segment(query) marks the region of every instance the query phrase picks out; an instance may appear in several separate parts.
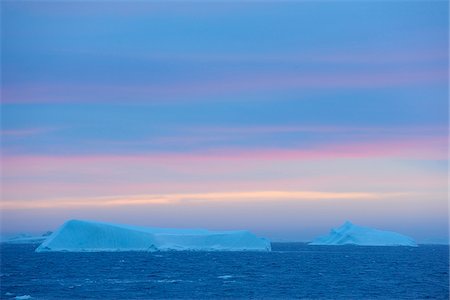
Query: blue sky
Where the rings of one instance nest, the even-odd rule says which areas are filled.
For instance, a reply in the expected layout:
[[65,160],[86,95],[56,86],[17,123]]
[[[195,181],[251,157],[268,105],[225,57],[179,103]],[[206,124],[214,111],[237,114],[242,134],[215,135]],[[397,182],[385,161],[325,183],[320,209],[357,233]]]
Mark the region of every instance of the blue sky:
[[[228,228],[227,219],[236,218],[235,226],[249,229],[274,239],[306,240],[347,219],[367,225],[406,232],[421,241],[448,239],[447,173],[448,91],[448,3],[444,1],[380,1],[220,2],[106,2],[2,1],[2,8],[2,197],[5,203],[2,232],[52,229],[69,217],[98,219],[153,226]],[[210,202],[189,205],[192,194],[205,196]],[[278,199],[272,191],[292,191],[288,198]],[[169,205],[154,202],[155,195],[174,202]],[[250,201],[249,192],[266,198],[271,200]],[[118,205],[103,201],[118,196]],[[309,197],[304,191],[320,192]],[[136,204],[135,197],[147,199]],[[270,215],[271,226],[264,225]],[[227,202],[230,197],[241,201]]]

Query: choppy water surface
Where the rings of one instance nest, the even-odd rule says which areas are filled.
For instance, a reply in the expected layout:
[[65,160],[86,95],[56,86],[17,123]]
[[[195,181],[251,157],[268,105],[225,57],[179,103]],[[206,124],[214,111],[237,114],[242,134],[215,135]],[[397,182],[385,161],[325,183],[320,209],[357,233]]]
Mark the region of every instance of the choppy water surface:
[[1,245],[1,298],[5,299],[28,295],[37,299],[119,299],[230,298],[275,298],[370,299],[378,298],[387,299],[449,299],[448,246],[421,246],[417,248],[401,247],[310,246],[297,243],[273,243],[273,252],[266,253],[250,252],[172,252],[150,253],[127,252],[97,253],[34,253],[35,245]]

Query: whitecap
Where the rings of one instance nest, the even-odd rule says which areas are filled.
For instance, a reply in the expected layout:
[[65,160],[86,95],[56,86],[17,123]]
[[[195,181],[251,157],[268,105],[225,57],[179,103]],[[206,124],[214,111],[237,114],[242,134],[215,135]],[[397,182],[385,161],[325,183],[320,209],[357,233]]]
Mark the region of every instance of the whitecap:
[[33,298],[29,295],[25,295],[21,296],[16,296],[15,299],[18,300],[24,300],[31,299]]

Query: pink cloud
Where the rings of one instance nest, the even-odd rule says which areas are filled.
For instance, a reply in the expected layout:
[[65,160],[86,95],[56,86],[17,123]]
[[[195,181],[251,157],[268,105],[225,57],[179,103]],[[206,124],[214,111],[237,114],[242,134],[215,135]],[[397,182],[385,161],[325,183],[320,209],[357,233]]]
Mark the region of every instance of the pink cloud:
[[180,101],[192,97],[198,97],[218,95],[231,95],[237,93],[278,91],[293,89],[363,89],[384,88],[416,85],[447,84],[448,74],[447,68],[421,71],[394,71],[353,73],[345,72],[332,74],[328,73],[297,73],[243,74],[211,79],[204,79],[188,82],[177,82],[162,84],[147,83],[140,85],[133,84],[107,85],[94,85],[85,83],[75,84],[36,84],[11,86],[3,87],[2,91],[3,103],[19,103],[90,102],[114,101],[125,97],[134,101]]
[[419,49],[408,49],[408,51],[396,49],[368,49],[361,51],[345,52],[334,49],[333,51],[323,52],[310,52],[256,53],[234,53],[230,52],[222,53],[181,53],[177,52],[169,53],[159,53],[144,51],[119,52],[106,49],[101,51],[90,49],[77,50],[71,49],[59,49],[59,51],[68,54],[75,55],[107,56],[116,59],[137,59],[143,61],[157,61],[209,63],[257,63],[262,64],[271,63],[287,63],[291,64],[320,63],[327,64],[331,63],[340,64],[361,64],[370,66],[384,64],[395,64],[433,62],[447,62],[448,58],[448,54],[446,50],[447,46],[443,43],[440,47]]
[[[411,173],[391,164],[386,168],[386,161],[383,168],[367,170],[363,175],[351,166],[342,171],[339,165],[324,168],[324,164],[317,164],[316,169],[326,170],[316,175],[302,169],[288,177],[275,174],[266,178],[229,178],[219,174],[217,169],[206,173],[203,166],[191,170],[189,176],[201,173],[203,177],[196,176],[190,180],[174,180],[169,177],[155,182],[141,177],[136,179],[130,170],[127,175],[107,174],[99,175],[103,178],[98,181],[98,174],[90,174],[85,171],[85,181],[73,181],[68,178],[56,178],[61,174],[66,173],[83,172],[82,167],[77,170],[70,168],[59,170],[53,169],[51,173],[55,178],[51,179],[45,170],[40,171],[41,177],[26,178],[29,174],[24,170],[23,177],[16,175],[16,179],[5,181],[2,189],[3,195],[11,201],[16,200],[43,200],[51,198],[70,197],[91,197],[95,195],[109,196],[154,193],[168,194],[176,191],[186,193],[229,191],[242,192],[259,190],[263,188],[267,190],[290,191],[302,190],[343,191],[351,189],[355,191],[410,191],[430,195],[430,191],[445,191],[447,184],[446,178],[439,173],[416,171]],[[262,164],[256,166],[239,164],[242,169],[266,170],[271,168]],[[233,170],[222,170],[223,174],[237,171]],[[369,165],[369,161],[360,164]]]
[[54,128],[24,128],[22,129],[4,129],[0,130],[0,136],[5,137],[23,137],[43,134],[57,130]]
[[324,144],[308,149],[281,149],[273,148],[255,149],[223,148],[204,151],[184,153],[153,153],[149,154],[85,155],[61,156],[32,155],[4,156],[3,161],[5,168],[23,165],[32,167],[37,165],[49,168],[56,165],[65,164],[69,165],[86,164],[97,163],[135,163],[139,164],[152,163],[163,165],[170,165],[190,162],[213,161],[238,161],[243,160],[247,161],[270,160],[278,161],[287,160],[311,160],[353,158],[388,158],[446,160],[448,143],[447,137],[438,137],[428,137],[398,140],[373,141],[364,143],[330,144]]
[[[266,188],[270,187],[283,190],[296,188],[349,187],[353,187],[342,183],[342,176],[336,178],[332,173],[342,169],[341,173],[349,177],[350,182],[358,182],[357,174],[362,160],[370,161],[364,168],[377,168],[380,161],[400,160],[447,160],[447,137],[425,137],[412,139],[373,141],[369,143],[337,144],[320,145],[313,149],[218,149],[200,152],[182,153],[157,153],[141,155],[124,154],[120,155],[81,155],[65,156],[35,155],[15,156],[3,155],[1,159],[3,177],[2,181],[3,189],[2,194],[14,199],[30,199],[62,195],[111,195],[125,193],[145,193],[149,191],[166,192],[181,191],[242,190]],[[409,182],[421,182],[413,185],[415,188],[441,186],[441,181],[423,171],[415,170],[412,175],[393,166],[391,172],[381,171],[382,177],[377,172],[367,177],[356,186],[379,186],[387,188],[401,187],[410,191]],[[304,169],[306,164],[314,164],[315,169]],[[352,165],[348,164],[353,160],[357,161]],[[384,180],[385,175],[390,181]],[[367,185],[371,180],[375,182]],[[331,163],[334,167],[329,168]]]
[[90,197],[46,200],[26,201],[11,201],[4,199],[1,206],[3,210],[18,209],[25,209],[48,208],[89,207],[126,206],[135,205],[165,205],[198,204],[216,202],[265,202],[294,201],[329,200],[374,200],[388,197],[393,198],[411,196],[407,193],[373,193],[351,192],[331,192],[309,191],[280,191],[260,190],[256,191],[234,192],[236,191],[218,192],[188,193],[162,194],[126,195],[104,197]]
[[221,127],[215,126],[203,127],[185,127],[181,128],[182,131],[198,133],[210,133],[216,135],[220,134],[220,135],[229,133],[234,134],[244,134],[287,133],[303,132],[312,133],[348,133],[371,134],[376,133],[385,135],[386,134],[415,134],[413,135],[424,134],[429,135],[446,133],[448,129],[446,126],[406,126],[408,127],[376,126],[372,127],[366,126],[356,126],[312,125],[267,125],[263,126],[260,125],[256,126],[251,126],[239,127],[231,126]]
[[[194,146],[203,145],[207,147],[211,152],[215,152],[215,142],[231,142],[242,141],[250,137],[257,135],[262,138],[265,135],[271,138],[281,133],[311,133],[317,136],[322,135],[322,139],[326,136],[333,136],[334,142],[320,142],[326,145],[336,145],[344,139],[352,138],[352,144],[361,144],[365,141],[370,141],[370,143],[383,142],[397,142],[401,140],[414,138],[415,139],[435,137],[446,135],[448,131],[447,126],[406,126],[402,127],[382,126],[367,127],[363,126],[301,125],[257,125],[255,126],[198,126],[170,127],[171,134],[165,136],[139,139],[130,141],[117,140],[109,141],[93,141],[93,143],[101,145],[114,147],[119,146],[134,146],[138,145],[143,146],[159,146],[176,145],[177,147],[184,146]],[[314,142],[312,147],[307,148],[316,150],[320,145],[314,147]],[[227,149],[226,150],[231,151],[234,149]],[[294,149],[298,151],[301,149]]]

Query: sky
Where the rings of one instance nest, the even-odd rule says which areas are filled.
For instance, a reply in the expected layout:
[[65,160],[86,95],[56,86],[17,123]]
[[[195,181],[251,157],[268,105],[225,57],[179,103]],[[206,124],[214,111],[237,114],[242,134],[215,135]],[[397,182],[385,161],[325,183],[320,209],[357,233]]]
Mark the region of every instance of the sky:
[[1,233],[42,232],[55,229],[65,221],[73,218],[160,227],[201,228],[223,230],[246,229],[275,241],[307,241],[348,220],[356,224],[404,233],[423,243],[448,242],[448,156],[449,10],[447,1],[216,1],[60,1],[6,1],[1,1],[1,64],[2,70],[1,103]]

